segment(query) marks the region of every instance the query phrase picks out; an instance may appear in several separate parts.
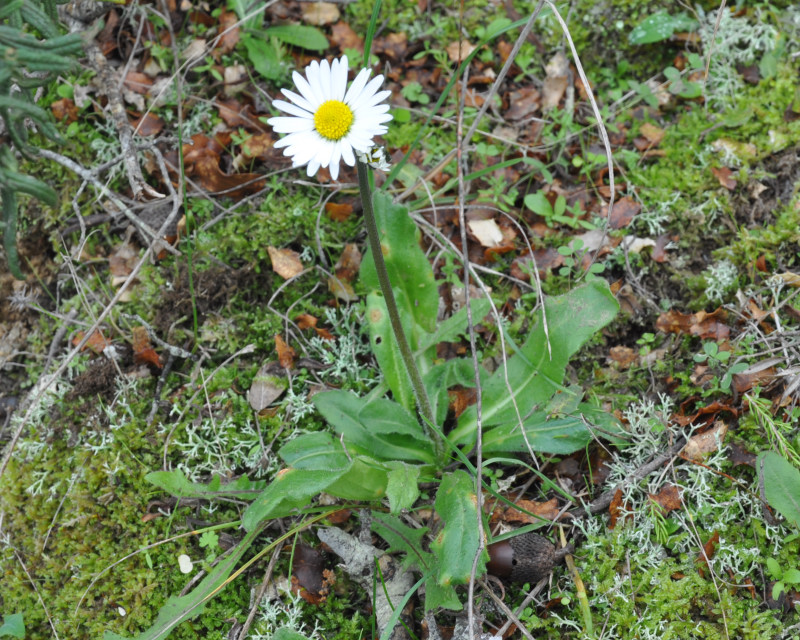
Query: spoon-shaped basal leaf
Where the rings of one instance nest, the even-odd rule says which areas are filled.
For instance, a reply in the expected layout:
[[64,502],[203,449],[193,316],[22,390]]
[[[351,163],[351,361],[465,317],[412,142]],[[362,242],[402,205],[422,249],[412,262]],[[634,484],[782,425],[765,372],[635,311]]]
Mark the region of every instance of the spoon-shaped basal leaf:
[[[556,392],[564,389],[562,382],[569,359],[598,331],[610,322],[617,314],[619,306],[605,281],[595,280],[578,287],[564,295],[545,299],[547,332],[541,316],[541,311],[536,314],[533,328],[520,353],[510,358],[505,369],[501,366],[494,372],[483,390],[482,417],[484,428],[512,423],[518,425],[521,418],[524,422],[537,407],[541,409]],[[461,414],[457,427],[448,436],[453,444],[470,446],[474,443],[477,423],[475,406]]]

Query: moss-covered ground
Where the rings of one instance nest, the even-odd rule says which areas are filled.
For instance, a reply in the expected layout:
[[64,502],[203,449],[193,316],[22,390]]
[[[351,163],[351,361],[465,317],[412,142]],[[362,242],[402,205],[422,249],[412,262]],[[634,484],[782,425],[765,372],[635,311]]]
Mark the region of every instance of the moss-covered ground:
[[[339,184],[307,177],[272,149],[248,155],[245,150],[270,132],[226,119],[214,100],[231,100],[258,121],[291,73],[316,56],[356,55],[359,43],[342,35],[343,26],[363,35],[372,14],[372,0],[338,4],[340,20],[320,26],[331,47],[317,54],[268,37],[273,78],[253,69],[265,64],[239,41],[209,49],[204,62],[185,73],[184,137],[224,135],[213,156],[216,169],[186,168],[191,183],[175,245],[179,252],[148,260],[87,348],[72,357],[69,352],[107,306],[147,245],[105,195],[56,162],[21,158],[21,168],[57,188],[62,205],[54,210],[23,196],[17,240],[26,281],[0,272],[0,437],[10,457],[0,479],[0,614],[23,614],[26,638],[101,638],[106,631],[132,637],[151,627],[168,598],[187,592],[243,538],[238,523],[251,495],[175,499],[144,478],[150,472],[177,468],[194,482],[251,480],[254,493],[279,472],[278,447],[299,433],[328,429],[308,399],[325,384],[366,394],[381,380],[364,326],[365,292],[351,264],[337,264],[346,245],[366,246],[353,172]],[[798,530],[764,506],[752,455],[770,449],[800,460],[796,398],[800,239],[800,11],[789,2],[738,3],[720,23],[715,47],[710,46],[717,4],[702,1],[689,16],[684,3],[580,0],[561,6],[611,137],[620,196],[638,208],[633,219],[610,230],[596,258],[623,312],[582,350],[568,370],[569,381],[622,420],[630,436],[626,447],[601,442],[569,457],[541,456],[542,471],[587,503],[694,430],[726,428],[713,448],[697,459],[679,458],[625,489],[607,512],[571,524],[587,604],[566,567],[558,566],[545,590],[517,613],[531,638],[773,639],[798,637]],[[474,236],[469,249],[508,318],[509,335],[522,342],[538,297],[524,286],[531,273],[519,267],[528,240],[537,256],[563,259],[541,269],[544,292],[562,294],[582,276],[573,238],[604,225],[608,183],[602,146],[574,64],[568,67],[568,91],[551,111],[531,108],[519,119],[508,118],[517,91],[545,92],[546,65],[557,51],[570,51],[552,12],[546,12],[527,41],[472,144],[471,172],[526,154],[547,172],[517,164],[474,177],[470,204],[520,223],[509,250],[490,255]],[[532,3],[469,0],[461,5],[385,0],[378,19],[377,60],[387,77],[396,118],[384,139],[395,161],[402,157],[455,68],[449,48],[463,34],[473,44],[494,20],[527,18]],[[283,625],[315,638],[363,638],[372,634],[370,599],[326,558],[335,583],[322,601],[289,594],[296,545],[320,546],[312,530],[304,531],[277,556],[268,592],[246,637],[269,638]],[[40,100],[46,109],[67,96],[77,116],[60,124],[66,143],[37,142],[91,169],[120,155],[116,136],[85,61],[83,69],[53,83]],[[443,218],[433,219],[425,189],[416,189],[417,214],[456,237],[451,183],[455,175],[457,93],[453,90],[413,153],[395,196],[423,175]],[[166,77],[176,68],[161,3],[133,3],[104,42],[114,65],[161,65],[151,79]],[[195,617],[172,630],[170,638],[238,638],[267,570],[268,554],[230,582]],[[222,31],[224,3],[171,7],[172,35],[181,48]],[[686,15],[696,26],[650,45],[629,42],[630,29],[660,11]],[[471,87],[485,93],[519,32],[512,30],[476,56]],[[493,483],[540,502],[554,497],[522,469],[503,463],[487,470]],[[549,221],[524,204],[539,189],[564,195],[586,225]],[[215,171],[228,177],[249,171],[264,183],[232,198],[207,192]],[[178,148],[175,99],[151,104],[166,126],[154,141],[166,158]],[[461,274],[423,233],[446,307]],[[252,398],[265,366],[282,381],[274,399],[262,408]],[[285,1],[267,9],[266,23],[303,22],[300,3]],[[666,84],[665,68],[675,67],[700,88],[699,98],[682,96]],[[250,558],[296,523],[289,519],[273,522],[244,559]],[[499,358],[497,331],[488,327],[478,335],[484,362]],[[149,53],[119,45],[142,25],[155,43]],[[274,250],[292,250],[297,271],[290,277],[279,275]],[[486,631],[505,622],[505,613],[481,596]],[[150,152],[139,156],[152,187],[165,190]],[[127,194],[123,169],[101,176],[112,192]],[[667,508],[655,498],[666,485],[678,487],[681,503]],[[518,584],[505,590],[506,605],[515,611],[527,592]],[[711,56],[709,79],[690,67],[689,55]],[[281,340],[296,350],[289,372],[279,366]],[[725,378],[734,362],[749,367],[772,359],[763,369]],[[330,277],[343,269],[353,290],[344,292]],[[74,215],[106,216],[81,231]],[[466,342],[441,346],[439,356],[465,351]],[[419,508],[430,508],[434,490],[425,486]],[[247,88],[224,93],[233,73]],[[334,524],[357,530],[358,513]],[[442,629],[453,625],[452,613],[436,613]],[[194,563],[187,574],[178,565],[183,554]]]

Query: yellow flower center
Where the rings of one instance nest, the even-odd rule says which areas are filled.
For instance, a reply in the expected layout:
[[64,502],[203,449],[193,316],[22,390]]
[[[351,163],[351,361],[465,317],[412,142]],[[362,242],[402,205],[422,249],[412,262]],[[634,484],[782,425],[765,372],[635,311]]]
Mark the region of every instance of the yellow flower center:
[[320,135],[329,140],[337,141],[343,138],[349,131],[354,119],[352,110],[343,102],[336,100],[329,100],[321,104],[314,115],[314,124],[317,131]]

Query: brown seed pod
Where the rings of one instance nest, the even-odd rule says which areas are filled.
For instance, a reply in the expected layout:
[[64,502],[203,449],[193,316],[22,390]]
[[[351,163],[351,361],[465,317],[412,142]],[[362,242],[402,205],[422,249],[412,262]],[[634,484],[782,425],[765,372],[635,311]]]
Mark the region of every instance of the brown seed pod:
[[488,545],[490,559],[487,565],[488,573],[510,582],[525,583],[535,583],[550,573],[556,564],[560,562],[566,554],[572,552],[572,545],[556,550],[554,545],[547,539],[537,534],[530,532]]

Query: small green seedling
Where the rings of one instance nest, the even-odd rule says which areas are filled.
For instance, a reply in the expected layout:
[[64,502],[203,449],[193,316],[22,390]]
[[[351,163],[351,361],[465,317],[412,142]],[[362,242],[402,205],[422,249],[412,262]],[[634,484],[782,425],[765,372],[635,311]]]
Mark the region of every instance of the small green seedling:
[[[695,355],[693,359],[698,363],[707,363],[710,368],[721,371],[730,358],[732,352],[728,351],[720,351],[718,343],[711,341],[703,343],[703,352]],[[712,391],[720,391],[725,392],[729,391],[731,384],[733,375],[740,373],[748,368],[747,363],[737,363],[726,370],[721,380],[717,383],[716,376],[713,381],[715,383]]]
[[800,571],[796,568],[792,568],[784,570],[774,558],[767,558],[766,563],[767,569],[771,577],[777,581],[773,584],[772,595],[772,599],[777,600],[782,592],[786,591],[788,586],[800,586]]

